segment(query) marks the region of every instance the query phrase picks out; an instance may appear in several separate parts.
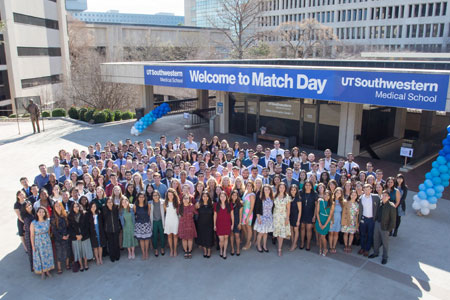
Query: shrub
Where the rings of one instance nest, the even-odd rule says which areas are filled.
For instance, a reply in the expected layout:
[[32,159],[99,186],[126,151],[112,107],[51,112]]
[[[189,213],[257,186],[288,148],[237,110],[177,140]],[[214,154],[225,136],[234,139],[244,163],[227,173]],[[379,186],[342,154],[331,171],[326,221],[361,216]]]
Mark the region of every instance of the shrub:
[[116,121],[120,121],[122,118],[122,112],[119,110],[115,110],[114,113],[114,120]]
[[51,112],[49,111],[43,111],[41,114],[42,117],[50,117],[51,116]]
[[132,113],[132,118],[135,119],[136,119],[136,113]]
[[124,111],[126,112],[122,112],[122,118],[123,120],[127,120],[132,119],[133,115],[132,114],[130,111]]
[[28,113],[24,113],[21,117],[27,118],[25,117],[30,117],[30,114]]
[[7,117],[10,118],[15,118],[18,116],[15,114],[11,114]]
[[88,109],[83,107],[83,109],[82,107],[79,111],[79,119],[86,122],[86,114],[88,110]]
[[104,109],[103,111],[106,115],[106,122],[111,122],[115,120],[114,116],[115,118],[115,116],[113,112],[110,112],[112,111],[108,109]]
[[107,122],[107,113],[103,111],[95,111],[95,112],[93,116],[94,122],[96,124],[103,123]]
[[75,119],[79,119],[80,115],[79,117],[79,109],[73,106],[68,110],[68,114],[70,118]]
[[63,108],[55,108],[52,112],[52,117],[65,117],[67,113],[65,109]]
[[96,109],[94,108],[89,108],[86,114],[85,115],[86,122],[91,122],[92,119],[93,121],[93,116],[96,111]]

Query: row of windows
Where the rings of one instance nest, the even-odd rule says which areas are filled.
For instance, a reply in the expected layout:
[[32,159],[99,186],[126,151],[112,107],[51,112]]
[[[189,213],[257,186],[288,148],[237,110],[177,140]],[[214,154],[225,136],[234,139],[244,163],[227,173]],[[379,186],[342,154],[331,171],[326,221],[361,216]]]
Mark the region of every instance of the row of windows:
[[336,35],[340,40],[349,39],[364,39],[366,38],[365,27],[349,27],[345,28],[336,28]]
[[438,3],[419,4],[409,5],[409,11],[408,16],[409,18],[416,17],[424,17],[429,16],[427,17],[436,16],[444,16],[446,15],[447,7],[447,2],[436,2]]
[[444,33],[444,23],[439,23],[441,24],[420,24],[416,25],[416,24],[406,26],[406,38],[438,37],[443,37]]
[[59,28],[58,21],[56,20],[40,18],[32,16],[15,13],[14,14],[13,12],[14,22],[19,23],[32,25],[45,27],[58,30]]
[[61,56],[61,48],[57,47],[51,47],[47,48],[41,47],[17,47],[18,55],[19,56]]
[[53,75],[49,76],[34,78],[26,79],[22,79],[21,82],[22,88],[27,88],[39,86],[41,85],[54,84],[62,82],[62,74],[56,74],[58,75]]
[[396,26],[398,25],[393,25],[395,26],[369,26],[369,39],[375,39],[394,38],[402,38],[402,25]]
[[285,9],[301,8],[312,7],[317,7],[329,5],[341,4],[352,3],[363,2],[367,2],[367,0],[310,0],[272,0],[268,1],[261,2],[261,11],[267,11]]
[[399,6],[379,7],[372,7],[371,10],[371,20],[388,19],[404,18],[404,14],[405,6],[403,5]]
[[363,9],[343,10],[339,10],[337,13],[338,16],[337,20],[338,22],[353,21],[358,21],[367,20],[367,8]]

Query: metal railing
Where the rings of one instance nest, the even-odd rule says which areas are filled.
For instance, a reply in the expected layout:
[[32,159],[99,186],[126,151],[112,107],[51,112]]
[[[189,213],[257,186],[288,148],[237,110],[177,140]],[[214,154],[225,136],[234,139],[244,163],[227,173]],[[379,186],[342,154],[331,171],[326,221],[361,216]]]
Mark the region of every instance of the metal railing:
[[[176,100],[162,101],[154,102],[154,106],[155,108],[160,105],[164,103],[168,104],[171,110],[168,114],[169,115],[182,114],[180,113],[188,112],[190,113],[199,108],[198,105],[198,98],[187,98],[189,99]],[[214,99],[217,97],[213,96],[209,96],[208,99]]]
[[197,109],[190,112],[189,124],[191,127],[194,126],[200,126],[205,124],[209,124],[209,119],[216,114],[216,110],[213,106],[212,108],[202,109]]

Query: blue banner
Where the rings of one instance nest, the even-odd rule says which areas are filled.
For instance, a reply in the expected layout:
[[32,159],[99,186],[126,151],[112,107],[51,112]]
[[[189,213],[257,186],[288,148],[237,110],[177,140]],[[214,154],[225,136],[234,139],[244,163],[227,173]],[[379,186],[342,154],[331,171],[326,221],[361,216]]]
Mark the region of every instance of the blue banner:
[[222,67],[186,66],[144,66],[145,78],[145,85],[154,85],[244,93],[324,100],[409,108],[439,111],[445,110],[446,101],[450,75],[383,72],[320,70],[312,70],[281,68]]

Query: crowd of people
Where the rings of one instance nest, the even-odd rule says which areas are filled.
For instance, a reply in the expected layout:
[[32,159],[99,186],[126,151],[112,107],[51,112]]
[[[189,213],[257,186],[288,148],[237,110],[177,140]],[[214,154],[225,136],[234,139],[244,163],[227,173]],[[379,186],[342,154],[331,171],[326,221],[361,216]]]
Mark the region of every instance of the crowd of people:
[[121,250],[128,251],[128,259],[135,259],[135,248],[140,247],[142,260],[148,260],[150,250],[157,256],[178,256],[179,240],[186,259],[191,259],[194,248],[200,248],[204,258],[209,259],[215,246],[222,260],[234,255],[240,256],[242,250],[254,249],[261,253],[269,252],[268,241],[277,245],[276,254],[281,257],[285,240],[289,243],[289,251],[300,249],[311,250],[312,240],[316,242],[319,254],[324,256],[338,252],[338,243],[343,244],[342,251],[351,254],[354,246],[359,246],[358,254],[371,258],[377,257],[383,245],[382,264],[388,261],[389,236],[397,236],[401,218],[405,213],[405,201],[408,189],[402,174],[384,179],[382,170],[376,168],[369,161],[363,171],[349,152],[346,159],[333,159],[330,149],[324,150],[324,157],[319,158],[298,148],[282,149],[279,141],[274,142],[273,149],[258,145],[252,150],[247,143],[220,141],[215,135],[210,142],[204,137],[199,144],[195,140],[191,132],[183,144],[178,136],[172,143],[163,134],[158,141],[120,141],[116,144],[110,141],[103,146],[98,142],[81,151],[74,149],[70,152],[62,149],[53,159],[53,165],[47,168],[45,164],[39,165],[39,173],[31,185],[26,177],[19,179],[22,187],[17,193],[14,208],[17,215],[18,232],[28,256],[31,270],[45,278],[51,276],[50,271],[55,268],[60,275],[64,268],[77,272],[88,271],[91,259],[101,266],[106,255],[113,262],[121,259]]

